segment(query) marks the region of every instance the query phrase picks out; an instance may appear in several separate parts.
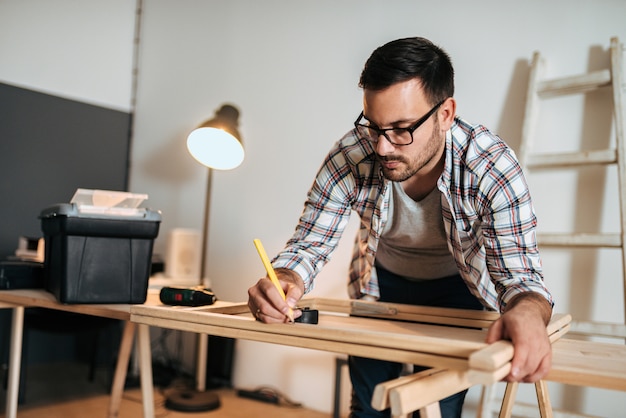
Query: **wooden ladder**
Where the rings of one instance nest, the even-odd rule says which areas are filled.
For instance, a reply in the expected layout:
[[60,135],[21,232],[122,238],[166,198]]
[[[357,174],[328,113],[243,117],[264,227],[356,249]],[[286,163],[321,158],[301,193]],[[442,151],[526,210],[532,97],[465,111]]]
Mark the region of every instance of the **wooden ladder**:
[[[619,202],[619,233],[537,233],[539,247],[578,248],[613,248],[621,251],[623,295],[623,300],[626,302],[626,151],[624,104],[623,46],[615,36],[610,42],[610,64],[608,68],[579,75],[550,79],[544,78],[544,60],[538,51],[534,53],[531,65],[522,133],[518,158],[526,173],[535,170],[573,169],[593,165],[613,165],[617,167]],[[560,153],[533,153],[533,141],[536,136],[540,106],[540,102],[545,99],[574,94],[584,94],[600,89],[611,89],[613,105],[613,122],[615,134],[615,148],[599,150],[582,150]],[[573,319],[569,333],[591,336],[599,336],[626,339],[626,326],[622,323],[602,323]],[[496,406],[492,387],[484,387],[478,416],[484,416],[484,411],[498,411],[502,414],[504,409],[511,408],[509,392],[514,388],[507,384],[504,401],[506,408]],[[536,415],[536,408],[521,406],[521,412],[527,415]],[[544,387],[545,393],[537,394],[547,399],[547,388]],[[626,303],[624,303],[624,310],[626,319]],[[522,411],[526,408],[528,413]]]
[[[526,106],[520,146],[519,161],[526,172],[537,169],[560,169],[577,168],[592,165],[615,165],[617,169],[620,210],[620,233],[548,233],[537,233],[538,244],[543,247],[580,248],[613,248],[621,250],[623,298],[626,301],[626,147],[624,113],[623,46],[617,38],[612,38],[610,48],[610,68],[575,76],[553,79],[543,79],[543,60],[539,53],[535,52],[532,60]],[[584,94],[602,88],[612,89],[613,109],[613,119],[615,130],[615,148],[599,150],[585,150],[563,153],[537,154],[532,152],[533,140],[536,135],[537,116],[540,100],[572,94]],[[596,323],[576,320],[572,322],[570,333],[626,338],[626,328],[624,324]],[[626,318],[626,302],[623,310]]]

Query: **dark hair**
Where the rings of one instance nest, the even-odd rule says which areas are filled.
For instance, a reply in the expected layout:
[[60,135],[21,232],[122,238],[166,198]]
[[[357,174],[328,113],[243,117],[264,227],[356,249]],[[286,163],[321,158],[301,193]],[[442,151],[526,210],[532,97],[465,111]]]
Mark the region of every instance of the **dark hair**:
[[427,39],[419,37],[414,37],[394,40],[377,48],[368,59],[361,74],[359,85],[362,88],[375,91],[384,89],[394,84],[416,78],[421,80],[426,97],[433,104],[452,96],[454,92],[454,70],[450,59],[446,52]]

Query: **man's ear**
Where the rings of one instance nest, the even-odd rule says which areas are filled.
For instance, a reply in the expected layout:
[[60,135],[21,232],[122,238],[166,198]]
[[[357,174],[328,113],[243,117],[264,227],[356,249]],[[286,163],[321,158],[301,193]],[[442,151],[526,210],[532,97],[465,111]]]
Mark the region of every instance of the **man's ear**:
[[444,102],[439,109],[437,114],[439,119],[439,124],[442,130],[445,131],[449,130],[453,122],[456,115],[456,100],[452,97],[448,97]]

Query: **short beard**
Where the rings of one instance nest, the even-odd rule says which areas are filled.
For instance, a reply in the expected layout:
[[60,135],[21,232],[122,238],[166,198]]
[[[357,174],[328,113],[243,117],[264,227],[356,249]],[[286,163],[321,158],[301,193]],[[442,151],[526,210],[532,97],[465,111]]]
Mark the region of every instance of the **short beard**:
[[[382,156],[376,154],[377,160],[381,162],[386,161],[398,161],[404,164],[404,169],[389,170],[382,166],[383,177],[391,181],[398,182],[402,182],[407,180],[419,172],[422,168],[430,163],[433,159],[437,157],[437,153],[439,149],[441,138],[438,137],[439,129],[439,123],[435,118],[435,123],[426,147],[423,154],[412,161],[407,160],[404,156],[400,155]],[[421,160],[421,156],[426,157]]]
[[396,182],[402,182],[408,179],[417,173],[418,169],[412,167],[410,163],[404,158],[400,156],[384,157],[377,155],[377,159],[382,162],[385,161],[398,161],[404,164],[406,168],[400,171],[396,169],[397,170],[390,170],[382,166],[383,176],[388,180]]

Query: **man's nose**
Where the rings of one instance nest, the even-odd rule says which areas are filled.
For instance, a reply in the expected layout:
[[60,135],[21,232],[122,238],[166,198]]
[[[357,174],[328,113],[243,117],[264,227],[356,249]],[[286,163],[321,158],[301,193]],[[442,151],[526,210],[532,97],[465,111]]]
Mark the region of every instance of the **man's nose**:
[[385,134],[379,132],[378,136],[378,140],[376,144],[376,150],[379,155],[383,156],[394,151],[395,149],[394,145],[392,144]]

